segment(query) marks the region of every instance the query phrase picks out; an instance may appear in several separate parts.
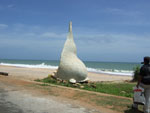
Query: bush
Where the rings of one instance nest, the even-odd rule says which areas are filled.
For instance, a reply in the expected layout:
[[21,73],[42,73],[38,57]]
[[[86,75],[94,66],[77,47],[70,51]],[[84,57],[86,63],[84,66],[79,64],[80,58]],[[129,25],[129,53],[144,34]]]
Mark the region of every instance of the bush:
[[140,73],[140,66],[138,66],[134,68],[134,73],[132,82],[133,81],[137,81],[138,79],[138,77]]

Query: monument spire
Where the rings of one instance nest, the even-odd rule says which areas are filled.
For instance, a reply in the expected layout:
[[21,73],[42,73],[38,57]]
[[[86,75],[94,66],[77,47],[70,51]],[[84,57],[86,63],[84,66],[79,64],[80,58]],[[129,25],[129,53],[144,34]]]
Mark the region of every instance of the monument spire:
[[57,71],[56,76],[61,79],[64,80],[68,80],[78,82],[84,81],[87,77],[87,71],[86,67],[82,61],[77,57],[76,51],[76,47],[75,43],[73,39],[72,28],[72,23],[70,20],[69,27],[69,31],[66,42],[65,41],[64,47],[61,54],[60,64]]
[[69,32],[72,32],[72,21],[70,21],[69,26]]

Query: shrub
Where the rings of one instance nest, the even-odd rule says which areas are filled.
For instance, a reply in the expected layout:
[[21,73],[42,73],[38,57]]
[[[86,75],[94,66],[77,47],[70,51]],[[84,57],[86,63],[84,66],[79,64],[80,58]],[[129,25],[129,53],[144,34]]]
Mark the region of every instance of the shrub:
[[138,79],[138,77],[140,73],[140,66],[138,66],[134,68],[134,73],[132,82],[133,81],[137,81]]

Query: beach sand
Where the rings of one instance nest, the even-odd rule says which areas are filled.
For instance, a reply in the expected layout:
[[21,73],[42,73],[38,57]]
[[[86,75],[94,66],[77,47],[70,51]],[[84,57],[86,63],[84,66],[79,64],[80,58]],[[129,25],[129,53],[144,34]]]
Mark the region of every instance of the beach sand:
[[[60,86],[54,86],[56,85],[48,86],[43,86],[38,84],[41,84],[36,82],[32,80],[45,78],[50,74],[57,70],[48,69],[34,68],[26,68],[10,66],[4,66],[0,65],[0,72],[5,72],[9,73],[8,77],[7,77],[0,75],[0,113],[5,111],[5,113],[11,113],[9,112],[16,113],[24,113],[22,112],[29,113],[44,113],[42,112],[49,113],[54,113],[52,112],[59,113],[60,111],[63,113],[68,113],[69,111],[73,113],[120,113],[120,112],[110,109],[113,107],[109,105],[105,106],[97,104],[97,99],[100,101],[101,98],[103,102],[105,96],[108,97],[107,101],[108,103],[111,96],[112,98],[117,100],[121,98],[121,100],[124,98],[130,104],[130,99],[127,98],[109,95],[110,94],[105,94],[77,89]],[[131,80],[132,78],[133,77],[127,76],[110,75],[104,74],[100,74],[88,72],[88,78],[92,81],[120,81]],[[127,109],[129,109],[125,107],[127,106],[123,107],[118,104],[114,107],[118,108],[123,111]]]
[[[16,77],[22,79],[32,80],[45,78],[46,77],[50,74],[51,74],[55,71],[57,71],[53,69],[37,68],[28,68],[20,67],[10,66],[6,66],[0,65],[0,72],[5,72],[9,73],[9,76]],[[133,77],[129,76],[113,75],[103,74],[88,72],[88,77],[90,81],[119,81],[132,80],[132,78]]]

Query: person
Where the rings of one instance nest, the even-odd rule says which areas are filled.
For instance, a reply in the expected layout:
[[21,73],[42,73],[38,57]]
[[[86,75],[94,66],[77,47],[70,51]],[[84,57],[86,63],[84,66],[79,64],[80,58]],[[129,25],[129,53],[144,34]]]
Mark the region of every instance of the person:
[[148,57],[144,57],[144,62],[142,62],[143,65],[140,69],[140,73],[138,78],[137,87],[139,87],[139,86],[143,88],[144,88],[145,103],[144,108],[143,106],[144,113],[150,113],[150,57],[146,56]]

